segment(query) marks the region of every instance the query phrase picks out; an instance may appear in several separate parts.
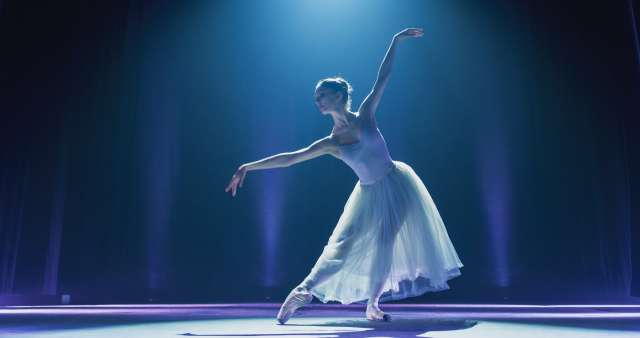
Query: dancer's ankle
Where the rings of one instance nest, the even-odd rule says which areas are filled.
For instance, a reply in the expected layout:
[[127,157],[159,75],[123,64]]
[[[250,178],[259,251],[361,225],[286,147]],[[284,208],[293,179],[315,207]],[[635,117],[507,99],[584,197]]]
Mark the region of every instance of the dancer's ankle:
[[379,304],[378,300],[369,300],[367,303],[367,307],[371,307],[378,308],[379,306]]
[[301,284],[294,288],[295,291],[300,292],[309,292],[309,288],[305,285],[303,284]]

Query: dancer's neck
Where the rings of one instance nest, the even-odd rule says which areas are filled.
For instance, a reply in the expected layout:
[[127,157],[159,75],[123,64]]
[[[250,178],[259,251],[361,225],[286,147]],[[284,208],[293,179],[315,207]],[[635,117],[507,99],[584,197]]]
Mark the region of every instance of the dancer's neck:
[[356,117],[356,114],[348,110],[343,109],[339,111],[330,112],[332,118],[334,123],[333,130],[339,130],[344,129],[349,127],[353,124]]

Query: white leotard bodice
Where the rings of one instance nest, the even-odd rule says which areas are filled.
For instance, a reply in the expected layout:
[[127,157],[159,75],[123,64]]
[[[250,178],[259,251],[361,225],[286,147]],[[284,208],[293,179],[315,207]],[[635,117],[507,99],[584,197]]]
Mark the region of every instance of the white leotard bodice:
[[385,140],[377,127],[362,127],[359,143],[346,144],[338,145],[340,157],[355,172],[359,179],[361,184],[366,185],[374,183],[388,173],[393,167],[393,163],[388,150]]

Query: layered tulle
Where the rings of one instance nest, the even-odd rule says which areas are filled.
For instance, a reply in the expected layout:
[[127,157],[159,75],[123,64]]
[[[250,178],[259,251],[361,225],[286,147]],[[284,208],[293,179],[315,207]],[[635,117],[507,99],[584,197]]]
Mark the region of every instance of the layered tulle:
[[346,304],[369,300],[374,289],[381,284],[383,291],[380,302],[416,296],[432,291],[441,291],[449,288],[447,281],[459,275],[462,264],[451,242],[442,219],[426,187],[409,165],[394,160],[389,172],[375,183],[364,185],[358,182],[348,199],[338,223],[306,281],[323,280],[309,288],[313,295],[323,302],[336,301]]

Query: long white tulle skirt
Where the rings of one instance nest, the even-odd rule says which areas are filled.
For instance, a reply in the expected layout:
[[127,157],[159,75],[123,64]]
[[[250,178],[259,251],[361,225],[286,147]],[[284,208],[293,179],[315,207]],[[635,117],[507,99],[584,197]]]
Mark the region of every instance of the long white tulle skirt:
[[322,302],[337,301],[344,304],[367,301],[371,296],[372,291],[382,286],[381,302],[416,296],[429,292],[449,289],[447,281],[461,274],[459,269],[463,266],[451,242],[442,219],[426,187],[410,166],[400,161],[393,161],[393,166],[388,174],[372,184],[364,185],[358,182],[349,197],[342,214],[320,257],[305,280],[311,283],[310,292]]

